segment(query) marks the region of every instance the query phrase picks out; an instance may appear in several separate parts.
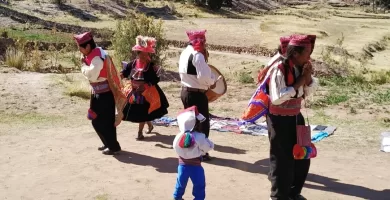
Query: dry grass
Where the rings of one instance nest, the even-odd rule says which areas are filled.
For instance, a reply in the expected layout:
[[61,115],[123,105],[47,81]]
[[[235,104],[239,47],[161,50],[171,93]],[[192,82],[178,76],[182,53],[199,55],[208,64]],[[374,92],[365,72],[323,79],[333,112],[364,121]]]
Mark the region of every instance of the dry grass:
[[91,93],[90,87],[87,80],[83,79],[83,80],[79,78],[82,78],[76,75],[78,74],[65,74],[55,81],[57,82],[57,83],[65,88],[65,95],[72,97],[78,97],[82,99],[90,99]]
[[10,124],[19,125],[23,124],[26,125],[26,124],[30,125],[43,124],[47,124],[48,122],[52,123],[56,122],[60,122],[64,120],[64,116],[54,115],[49,115],[45,114],[45,115],[38,113],[34,112],[24,113],[8,113],[0,112],[1,124]]
[[6,50],[5,61],[6,66],[11,67],[13,67],[20,70],[24,70],[26,65],[25,62],[25,53],[21,50],[18,49],[14,47],[11,47]]
[[83,99],[90,99],[91,94],[90,90],[85,84],[81,83],[73,83],[73,84],[68,86],[66,93],[68,95],[72,97],[79,97]]

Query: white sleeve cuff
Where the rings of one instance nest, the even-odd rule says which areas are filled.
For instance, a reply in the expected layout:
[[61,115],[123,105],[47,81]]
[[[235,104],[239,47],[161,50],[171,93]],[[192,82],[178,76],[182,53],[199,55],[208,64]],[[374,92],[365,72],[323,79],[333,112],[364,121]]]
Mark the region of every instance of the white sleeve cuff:
[[309,96],[314,93],[318,86],[318,79],[314,77],[312,77],[312,83],[310,85],[304,86],[304,88],[305,96]]
[[318,79],[312,76],[312,80],[311,84],[306,87],[317,87],[318,81]]
[[285,87],[287,88],[282,88],[280,91],[280,97],[286,96],[293,97],[296,95],[296,90],[292,87]]

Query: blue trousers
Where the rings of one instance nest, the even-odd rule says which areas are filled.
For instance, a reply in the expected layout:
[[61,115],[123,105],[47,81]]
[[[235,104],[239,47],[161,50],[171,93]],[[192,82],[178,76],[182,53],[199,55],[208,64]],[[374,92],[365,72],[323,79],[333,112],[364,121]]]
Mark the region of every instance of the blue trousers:
[[194,197],[194,200],[204,200],[205,198],[205,185],[206,187],[205,179],[205,175],[204,170],[202,166],[184,165],[179,165],[178,168],[177,182],[175,188],[174,195],[173,193],[174,199],[175,200],[182,200],[182,196],[184,195],[188,180],[190,178],[193,184],[193,189],[192,193]]

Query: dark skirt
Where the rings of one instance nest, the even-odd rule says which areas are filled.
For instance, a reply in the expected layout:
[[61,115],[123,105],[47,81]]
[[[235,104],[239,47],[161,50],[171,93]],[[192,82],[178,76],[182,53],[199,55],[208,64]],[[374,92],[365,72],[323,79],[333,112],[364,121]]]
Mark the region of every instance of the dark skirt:
[[160,97],[161,107],[157,109],[149,114],[148,115],[148,110],[150,106],[149,102],[145,101],[141,104],[133,104],[127,103],[123,111],[124,116],[123,120],[127,121],[136,122],[145,122],[160,118],[169,113],[167,109],[169,105],[168,101],[165,95],[159,86],[157,84],[155,85]]

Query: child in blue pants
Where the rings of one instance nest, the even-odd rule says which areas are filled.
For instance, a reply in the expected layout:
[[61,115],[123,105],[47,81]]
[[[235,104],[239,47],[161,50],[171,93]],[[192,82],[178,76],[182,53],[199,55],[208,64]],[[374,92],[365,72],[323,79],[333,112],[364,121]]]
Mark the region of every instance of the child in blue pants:
[[193,184],[193,189],[192,193],[194,197],[194,200],[205,200],[205,175],[203,167],[201,166],[202,156],[203,155],[214,148],[214,144],[209,139],[205,137],[205,134],[198,132],[198,125],[205,120],[205,117],[199,113],[196,106],[192,106],[180,112],[177,118],[177,120],[180,132],[175,138],[173,143],[173,147],[178,155],[179,159],[177,182],[173,196],[175,200],[182,200],[182,195],[183,197],[189,178]]

